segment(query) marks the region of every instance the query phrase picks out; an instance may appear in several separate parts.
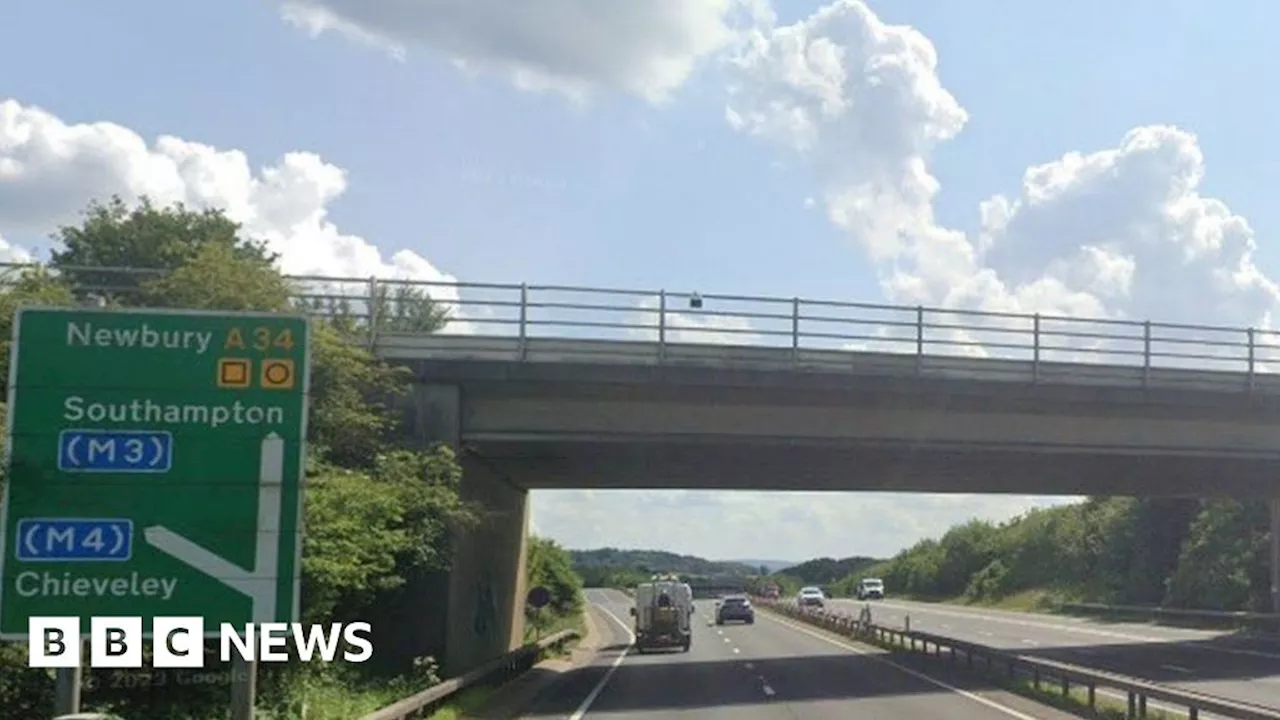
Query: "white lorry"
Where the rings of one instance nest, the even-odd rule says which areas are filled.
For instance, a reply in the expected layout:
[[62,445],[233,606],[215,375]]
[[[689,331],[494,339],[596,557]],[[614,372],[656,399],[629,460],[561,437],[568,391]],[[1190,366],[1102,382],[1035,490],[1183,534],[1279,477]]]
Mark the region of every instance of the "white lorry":
[[687,653],[691,644],[691,618],[694,611],[692,592],[689,586],[675,579],[666,579],[638,584],[635,590],[635,606],[630,610],[635,619],[636,648],[638,652],[644,652],[652,648],[671,648],[678,647]]

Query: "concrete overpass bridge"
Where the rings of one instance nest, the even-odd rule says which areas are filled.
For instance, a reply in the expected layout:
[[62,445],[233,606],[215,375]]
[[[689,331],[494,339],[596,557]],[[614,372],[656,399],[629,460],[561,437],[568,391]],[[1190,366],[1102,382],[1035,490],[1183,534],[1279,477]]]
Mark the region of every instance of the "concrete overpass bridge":
[[[495,520],[459,545],[442,623],[449,669],[463,669],[506,649],[521,637],[527,490],[543,488],[650,488],[936,492],[1277,498],[1280,485],[1280,377],[1269,371],[1278,356],[1274,334],[1254,329],[991,313],[823,301],[554,287],[462,285],[444,289],[422,285],[436,297],[455,297],[465,323],[434,335],[385,331],[369,336],[379,356],[411,368],[416,380],[405,429],[422,442],[447,441],[462,449],[467,495],[494,510]],[[488,597],[498,597],[501,621],[494,632],[477,638],[467,612]],[[1273,560],[1280,555],[1280,532],[1273,532]],[[1273,499],[1273,531],[1280,515]]]

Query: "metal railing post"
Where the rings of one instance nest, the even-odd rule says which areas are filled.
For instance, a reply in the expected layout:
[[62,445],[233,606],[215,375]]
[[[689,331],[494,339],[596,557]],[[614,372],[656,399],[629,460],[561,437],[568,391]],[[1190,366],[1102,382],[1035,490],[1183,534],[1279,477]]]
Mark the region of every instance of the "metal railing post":
[[1146,320],[1143,324],[1144,329],[1143,340],[1144,345],[1143,350],[1143,386],[1146,388],[1149,384],[1151,365],[1151,347],[1152,337],[1150,320]]
[[1247,329],[1247,349],[1248,355],[1247,378],[1247,390],[1252,391],[1255,386],[1255,329],[1251,327]]
[[923,369],[924,343],[924,308],[921,304],[916,307],[916,370],[917,374],[922,373]]
[[792,359],[793,363],[798,363],[799,359],[799,344],[800,302],[799,298],[795,296],[792,300],[791,327],[792,353]]
[[666,357],[666,308],[667,300],[665,290],[659,290],[659,297],[658,339],[659,349],[659,360],[664,361]]
[[1041,341],[1041,317],[1038,312],[1033,315],[1033,382],[1038,384],[1040,377]]
[[370,276],[368,282],[368,297],[366,303],[369,325],[369,348],[370,352],[376,351],[379,322],[379,316],[382,309],[378,302],[378,280],[376,276]]
[[527,344],[528,334],[527,330],[528,320],[528,288],[527,283],[522,283],[520,289],[519,339],[518,351],[519,353],[519,360],[523,361],[527,359]]

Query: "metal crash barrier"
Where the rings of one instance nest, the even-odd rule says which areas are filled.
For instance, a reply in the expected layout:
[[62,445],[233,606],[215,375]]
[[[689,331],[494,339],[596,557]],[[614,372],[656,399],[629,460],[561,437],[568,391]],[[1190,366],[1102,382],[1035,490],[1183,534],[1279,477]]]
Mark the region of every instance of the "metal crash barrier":
[[365,716],[359,720],[405,720],[425,717],[452,700],[456,700],[459,694],[469,689],[477,687],[501,685],[521,675],[533,667],[545,651],[560,646],[569,641],[580,637],[579,631],[570,629],[559,632],[488,662],[456,678],[446,680],[428,689]]

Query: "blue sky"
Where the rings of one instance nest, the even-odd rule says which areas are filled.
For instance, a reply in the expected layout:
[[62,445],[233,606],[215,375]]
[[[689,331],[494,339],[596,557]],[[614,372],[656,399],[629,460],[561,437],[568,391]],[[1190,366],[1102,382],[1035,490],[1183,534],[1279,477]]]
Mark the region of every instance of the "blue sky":
[[[281,245],[293,269],[551,283],[814,297],[1255,324],[1271,323],[1280,257],[1273,241],[1280,224],[1267,173],[1279,160],[1276,100],[1256,88],[1280,53],[1264,38],[1278,15],[1272,4],[1142,0],[1127,3],[877,2],[777,0],[765,14],[766,0],[660,0],[632,7],[595,0],[539,0],[518,18],[502,0],[443,0],[362,5],[351,0],[90,3],[48,0],[14,5],[0,29],[0,104],[0,172],[0,237],[17,248],[41,252],[48,232],[93,197],[113,192],[228,206],[255,232]],[[804,556],[888,553],[973,515],[1004,518],[1042,499],[859,495],[821,504],[809,496],[549,493],[534,498],[537,530],[571,545],[644,545],[716,556]],[[666,508],[681,531],[659,538],[615,518],[638,502]],[[298,150],[320,156],[276,176],[273,195],[247,179]],[[1054,180],[1032,192],[1022,185],[1027,168],[1060,161],[1069,152],[1083,157],[1045,171]],[[829,81],[846,103],[839,114],[823,116],[814,89]],[[1005,195],[1008,222],[982,218],[983,202]],[[74,125],[113,122],[120,132],[80,132]],[[937,71],[920,62],[920,42],[937,52]],[[732,32],[752,31],[764,44],[743,47]],[[521,78],[549,76],[551,89],[531,90]],[[870,192],[872,206],[849,204],[849,192]],[[774,538],[758,532],[762,523],[789,527]],[[217,149],[164,145],[161,135]],[[846,49],[832,65],[821,62],[827,47]],[[810,135],[779,122],[804,116]],[[907,58],[908,73],[874,70]]]

